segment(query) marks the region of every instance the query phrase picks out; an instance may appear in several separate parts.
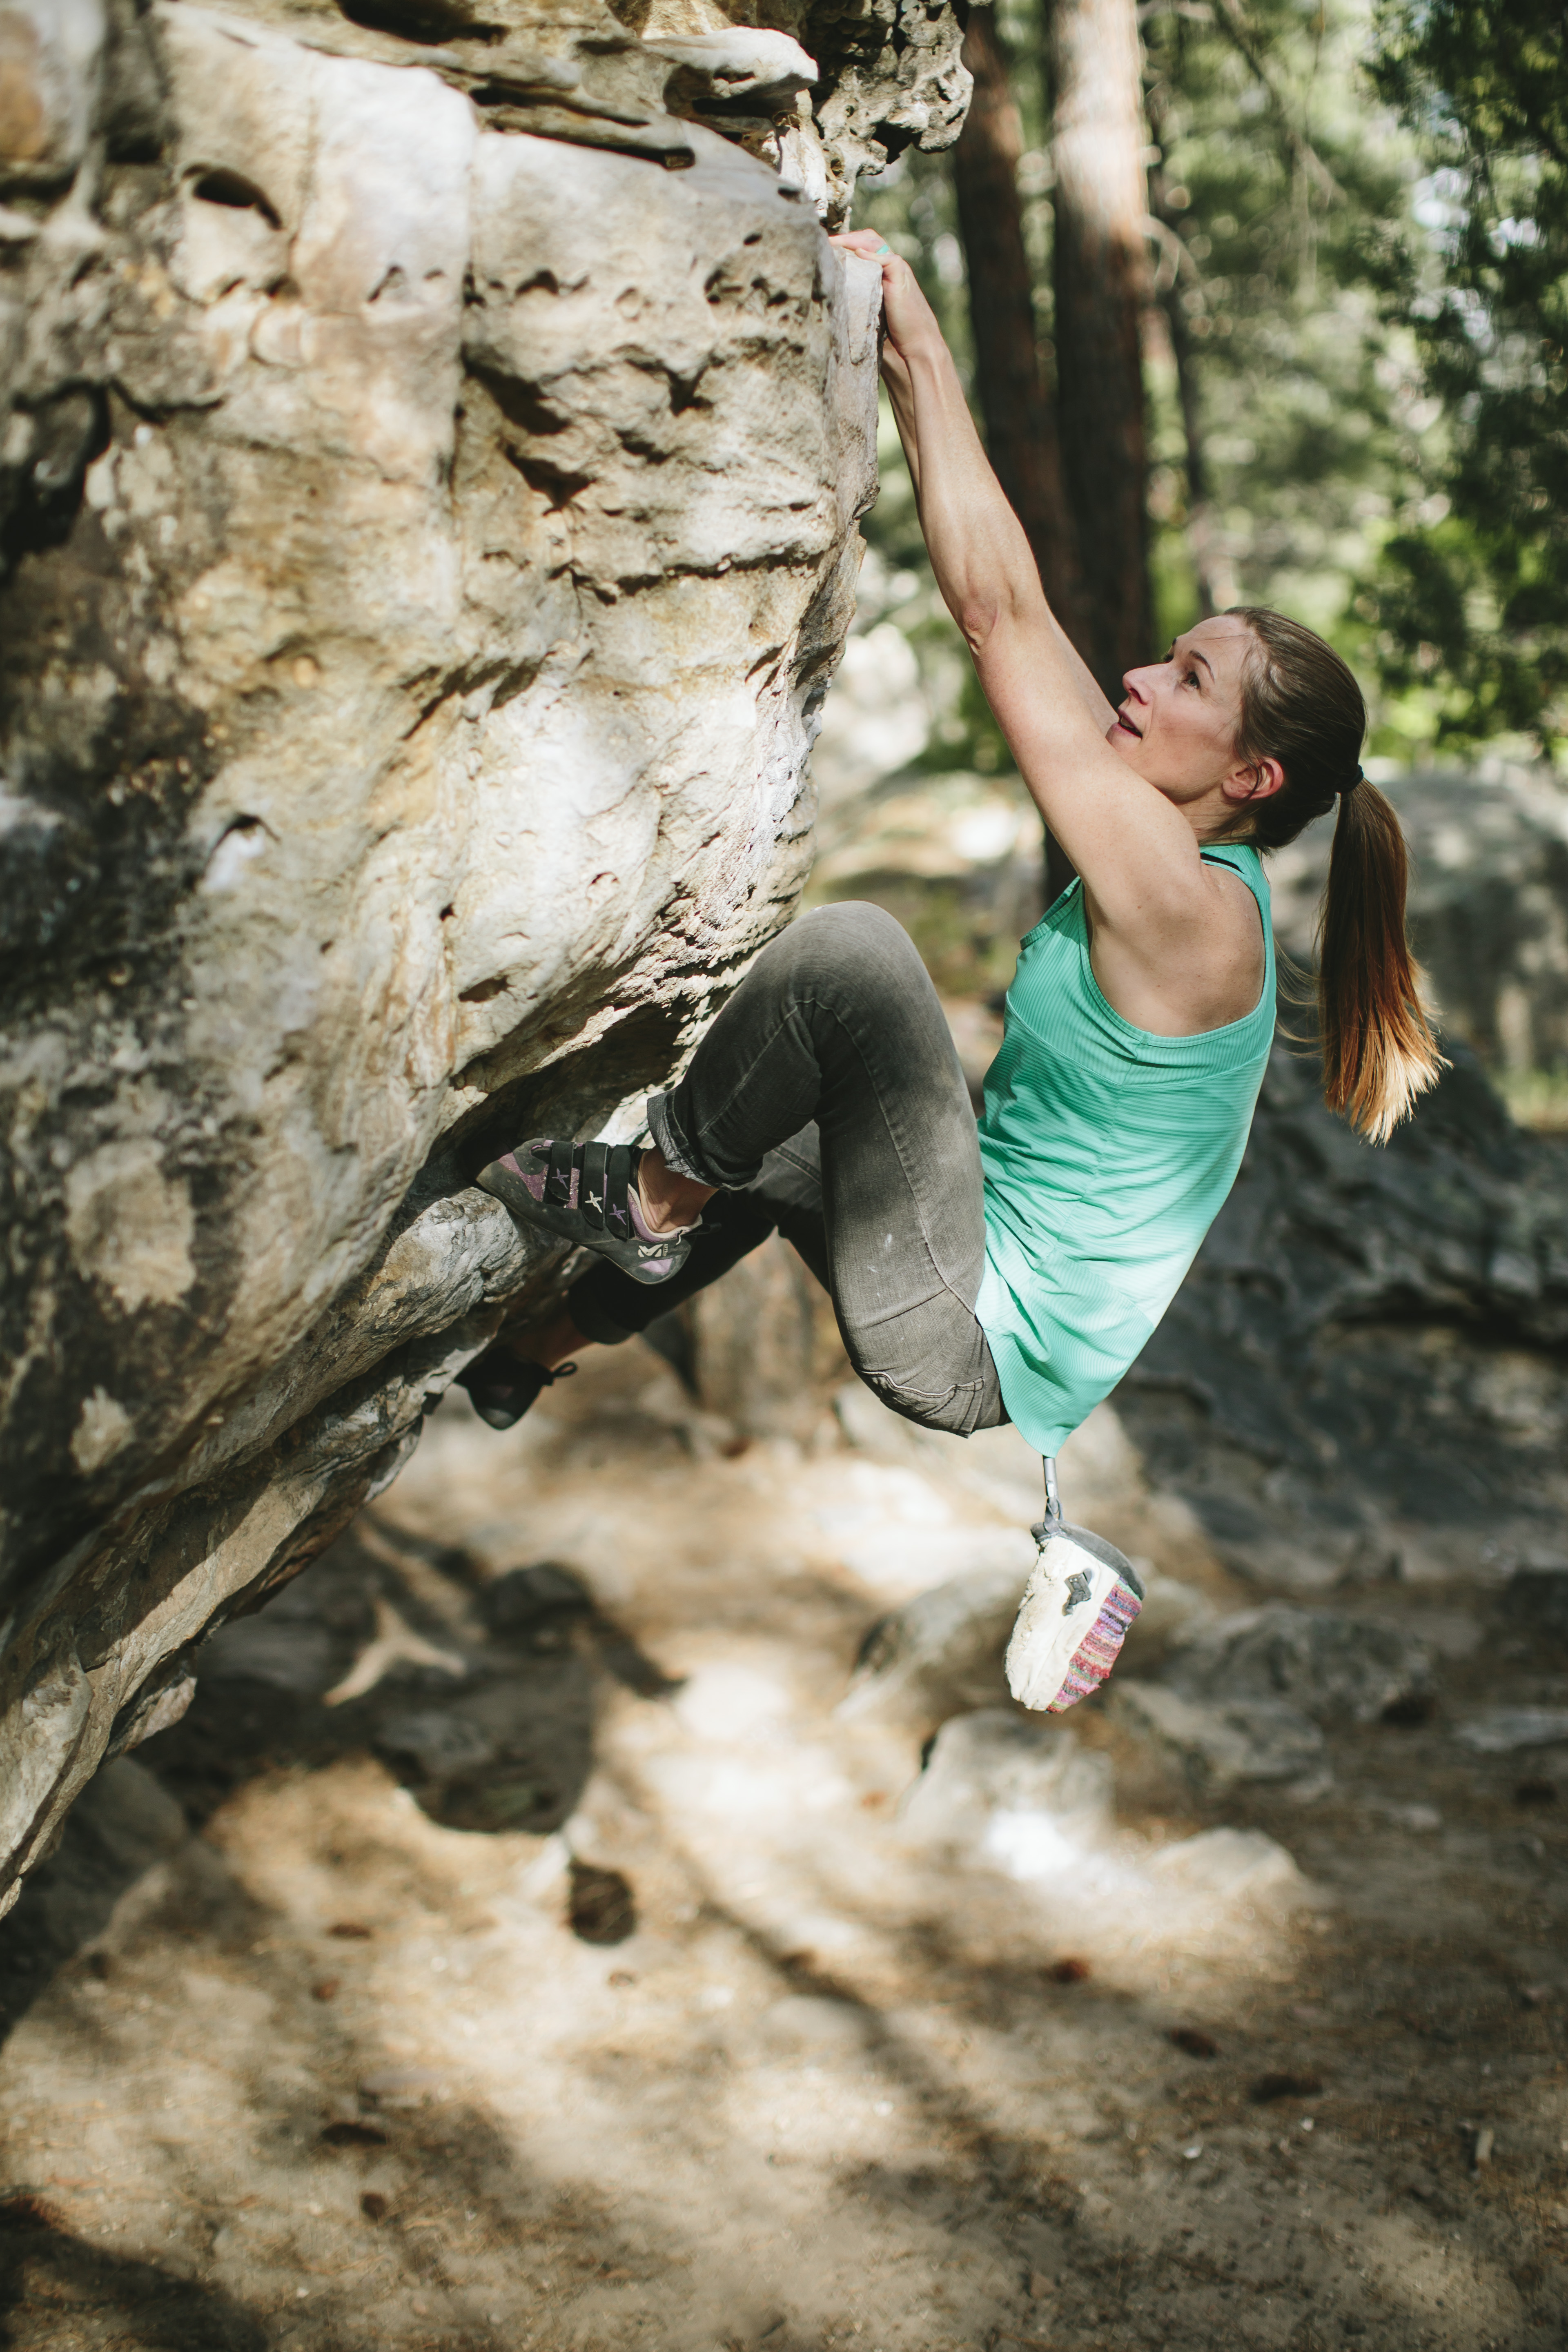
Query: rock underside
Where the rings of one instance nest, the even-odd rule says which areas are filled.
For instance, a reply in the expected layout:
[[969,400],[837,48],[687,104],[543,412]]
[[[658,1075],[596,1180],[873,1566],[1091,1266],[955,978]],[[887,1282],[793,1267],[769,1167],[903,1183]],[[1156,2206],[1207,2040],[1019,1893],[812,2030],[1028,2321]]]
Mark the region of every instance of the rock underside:
[[698,0],[612,13],[596,0],[8,0],[0,8],[0,839],[8,1248],[1,1299],[5,1478],[0,1549],[0,1906],[99,1761],[179,1713],[195,1639],[286,1580],[407,1457],[426,1407],[522,1295],[560,1273],[467,1178],[485,1144],[538,1124],[625,1137],[757,948],[789,915],[810,857],[806,754],[853,605],[858,516],[874,494],[877,272],[825,243],[865,164],[957,135],[967,87],[947,5],[885,0],[852,16],[798,5],[759,31]]

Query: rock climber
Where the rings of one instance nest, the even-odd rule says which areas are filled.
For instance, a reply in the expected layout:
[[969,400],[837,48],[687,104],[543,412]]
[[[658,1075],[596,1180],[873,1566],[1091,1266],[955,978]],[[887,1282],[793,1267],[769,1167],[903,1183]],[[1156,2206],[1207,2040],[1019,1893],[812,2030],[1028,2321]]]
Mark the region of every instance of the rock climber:
[[[519,1219],[595,1255],[552,1320],[506,1333],[460,1377],[490,1424],[509,1427],[589,1343],[619,1343],[713,1280],[776,1230],[827,1287],[852,1369],[896,1413],[962,1436],[1011,1419],[1047,1460],[1128,1370],[1159,1322],[1237,1177],[1275,1030],[1276,973],[1265,856],[1339,803],[1320,932],[1319,1021],[1326,1100],[1364,1135],[1384,1140],[1441,1067],[1405,936],[1406,852],[1394,810],[1359,767],[1366,710],[1353,675],[1321,638],[1276,612],[1245,606],[1197,622],[1160,658],[1128,672],[1113,709],[1050,612],[1026,540],[984,457],[950,353],[910,268],[870,232],[834,240],[882,266],[884,373],[935,575],[1021,776],[1078,875],[1023,941],[978,1124],[937,994],[907,933],[876,906],[838,903],[804,916],[764,949],[705,1035],[679,1084],[650,1098],[642,1149],[546,1137],[518,1142],[478,1175]],[[1080,1695],[1107,1667],[1138,1598],[1104,1545],[1106,1562],[1079,1577],[1081,1607],[1050,1605],[1057,1639],[1030,1704]],[[1099,1661],[1077,1637],[1100,1624]]]

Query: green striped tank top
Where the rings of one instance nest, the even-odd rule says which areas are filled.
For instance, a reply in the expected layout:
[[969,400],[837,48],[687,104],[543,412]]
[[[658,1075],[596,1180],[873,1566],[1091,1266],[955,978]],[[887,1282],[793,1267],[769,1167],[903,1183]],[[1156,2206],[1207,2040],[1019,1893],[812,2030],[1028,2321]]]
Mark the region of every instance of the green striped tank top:
[[1238,1021],[1200,1034],[1164,1037],[1133,1027],[1106,1003],[1091,969],[1081,882],[1075,880],[1022,942],[999,1051],[987,1076],[979,1132],[984,1180],[985,1271],[975,1309],[996,1365],[1003,1396],[1014,1422],[1040,1453],[1051,1455],[1121,1377],[1154,1330],[1233,1184],[1243,1154],[1274,1033],[1276,975],[1268,888],[1257,851],[1244,844],[1202,852],[1237,873],[1254,894],[1263,924],[1267,966],[1258,1004]]

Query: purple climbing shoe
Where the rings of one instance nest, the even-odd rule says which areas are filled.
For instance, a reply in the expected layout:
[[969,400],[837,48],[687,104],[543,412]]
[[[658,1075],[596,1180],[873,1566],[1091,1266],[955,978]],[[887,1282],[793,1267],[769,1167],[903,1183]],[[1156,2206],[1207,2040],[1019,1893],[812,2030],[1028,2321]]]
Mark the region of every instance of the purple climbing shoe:
[[628,1146],[543,1138],[527,1141],[481,1169],[478,1184],[502,1202],[519,1220],[604,1256],[635,1280],[649,1286],[668,1280],[684,1265],[696,1227],[655,1235],[646,1224],[636,1186],[640,1151]]

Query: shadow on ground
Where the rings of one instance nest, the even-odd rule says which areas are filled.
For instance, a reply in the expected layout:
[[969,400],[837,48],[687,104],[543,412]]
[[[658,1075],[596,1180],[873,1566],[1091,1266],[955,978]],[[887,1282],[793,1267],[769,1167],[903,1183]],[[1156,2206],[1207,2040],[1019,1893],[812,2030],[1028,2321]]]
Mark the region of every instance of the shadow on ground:
[[1507,1675],[1542,1705],[1565,1680],[1557,1652],[1516,1656],[1483,1599],[1387,1587],[1375,1604],[1459,1628],[1423,1719],[1334,1730],[1326,1784],[1306,1803],[1268,1787],[1142,1794],[1111,1715],[1088,1710],[1075,1737],[1115,1763],[1141,1853],[1215,1828],[1288,1846],[1321,1897],[1289,1916],[1222,1909],[1181,1942],[1113,1935],[1094,1903],[900,1843],[896,1811],[918,1753],[833,1717],[859,1633],[882,1603],[832,1556],[840,1523],[889,1555],[943,1514],[962,1532],[962,1486],[842,1449],[694,1456],[630,1350],[584,1371],[553,1423],[498,1444],[453,1403],[397,1489],[261,1615],[216,1638],[187,1718],[98,1780],[0,1940],[12,2034],[0,2062],[7,2340],[23,2351],[405,2352],[1205,2352],[1251,2345],[1290,2352],[1555,2352],[1568,2305],[1562,1776],[1552,1762],[1465,1751],[1453,1725]]

